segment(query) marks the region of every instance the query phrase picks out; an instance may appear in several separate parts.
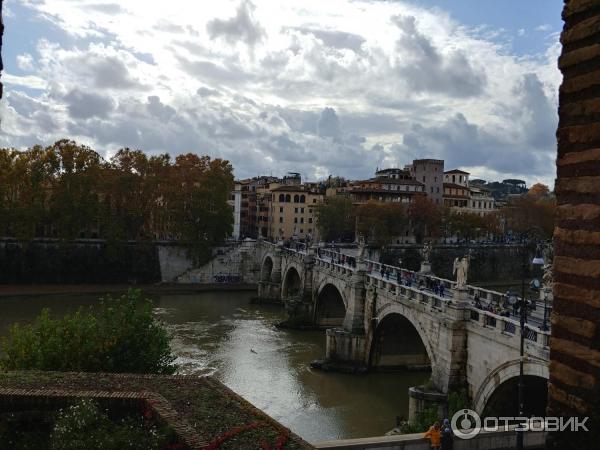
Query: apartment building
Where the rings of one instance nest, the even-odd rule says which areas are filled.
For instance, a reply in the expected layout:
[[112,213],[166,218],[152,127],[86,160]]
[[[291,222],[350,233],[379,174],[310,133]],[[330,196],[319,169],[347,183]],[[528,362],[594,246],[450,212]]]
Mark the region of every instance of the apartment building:
[[471,186],[469,182],[470,173],[457,169],[444,172],[444,205],[458,212],[466,212],[482,216],[495,211],[495,201],[489,190],[478,184]]
[[271,189],[271,195],[268,234],[267,237],[274,240],[287,240],[292,238],[303,239],[308,238],[315,239],[317,234],[316,221],[316,212],[315,207],[323,201],[325,196],[324,191],[317,188],[303,185],[281,185]]
[[369,201],[388,202],[394,202],[406,204],[412,202],[415,195],[425,195],[426,186],[421,182],[414,179],[410,172],[404,169],[394,168],[390,168],[377,171],[374,178],[354,182],[348,190],[349,195],[355,204],[361,204]]

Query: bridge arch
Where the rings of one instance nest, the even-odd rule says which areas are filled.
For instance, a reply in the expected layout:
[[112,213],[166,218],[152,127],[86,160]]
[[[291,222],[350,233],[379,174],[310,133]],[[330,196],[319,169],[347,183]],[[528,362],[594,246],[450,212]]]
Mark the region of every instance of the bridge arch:
[[315,323],[320,326],[331,327],[342,326],[345,317],[347,302],[342,293],[333,283],[325,283],[317,292],[315,303]]
[[400,368],[420,366],[424,367],[428,366],[433,367],[434,363],[434,355],[428,337],[422,328],[407,314],[392,309],[379,319],[372,337],[369,354],[369,367],[376,368]]
[[282,294],[283,298],[293,297],[301,294],[302,290],[302,278],[300,274],[301,272],[294,266],[290,266],[285,273],[283,280],[282,290]]
[[270,255],[266,255],[263,260],[263,262],[261,266],[261,281],[270,281],[273,269],[274,264],[273,259]]
[[[519,359],[504,363],[489,374],[483,381],[477,390],[473,397],[473,408],[478,414],[483,414],[488,410],[494,407],[494,400],[500,397],[505,398],[517,398],[517,384],[519,373]],[[547,382],[549,378],[549,369],[547,363],[540,361],[529,360],[524,362],[525,387],[525,396],[529,390],[529,396],[545,400],[547,396]],[[534,402],[525,400],[525,407],[533,405],[538,407],[538,411],[534,411],[531,413],[539,413],[544,416],[545,405],[541,404],[538,399]],[[509,412],[503,411],[497,411],[507,415],[516,415],[517,409],[515,404],[514,410]]]

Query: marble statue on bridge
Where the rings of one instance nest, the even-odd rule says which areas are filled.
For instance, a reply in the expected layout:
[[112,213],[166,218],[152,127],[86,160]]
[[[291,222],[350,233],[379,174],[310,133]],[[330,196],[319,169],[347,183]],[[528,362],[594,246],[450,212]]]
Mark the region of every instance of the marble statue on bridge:
[[453,275],[456,275],[456,289],[465,289],[467,284],[467,279],[469,264],[470,256],[465,256],[461,258],[455,258],[453,266]]
[[425,243],[421,252],[424,262],[429,262],[432,251],[432,243],[429,241]]

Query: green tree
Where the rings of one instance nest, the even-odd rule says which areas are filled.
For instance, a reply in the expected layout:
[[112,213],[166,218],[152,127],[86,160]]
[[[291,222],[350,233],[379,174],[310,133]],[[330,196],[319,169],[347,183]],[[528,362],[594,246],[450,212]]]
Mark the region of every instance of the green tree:
[[145,373],[173,373],[175,369],[167,332],[153,317],[150,300],[142,300],[140,290],[129,290],[127,294],[115,299],[108,297],[102,300],[99,307],[86,310],[81,308],[76,312],[57,319],[52,318],[48,309],[44,310],[33,324],[21,325],[17,323],[12,326],[8,336],[2,339],[3,356],[0,360],[0,369],[11,370],[44,370],[67,371]]
[[326,198],[326,202],[319,205],[315,208],[316,220],[317,225],[322,240],[327,241],[342,240],[353,240],[354,236],[355,220],[352,201],[349,198],[340,196],[335,196]]

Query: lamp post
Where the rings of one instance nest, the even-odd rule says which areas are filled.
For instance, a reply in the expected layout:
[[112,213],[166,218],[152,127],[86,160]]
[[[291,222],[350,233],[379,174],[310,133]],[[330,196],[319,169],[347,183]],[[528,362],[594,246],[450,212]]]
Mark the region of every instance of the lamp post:
[[[524,244],[523,249],[523,258],[521,295],[520,310],[520,355],[519,368],[518,391],[518,413],[519,417],[524,417],[524,347],[526,332],[525,326],[527,314],[528,303],[525,298],[525,276],[527,268],[528,247]],[[523,450],[523,430],[519,425],[516,429],[517,437],[517,450]],[[536,253],[531,263],[535,266],[538,265],[543,266],[545,260],[540,256],[539,247],[536,244]]]
[[547,314],[548,310],[547,305],[548,294],[547,289],[546,287],[543,288],[544,306],[544,311],[542,327],[542,331],[548,331],[547,318]]

